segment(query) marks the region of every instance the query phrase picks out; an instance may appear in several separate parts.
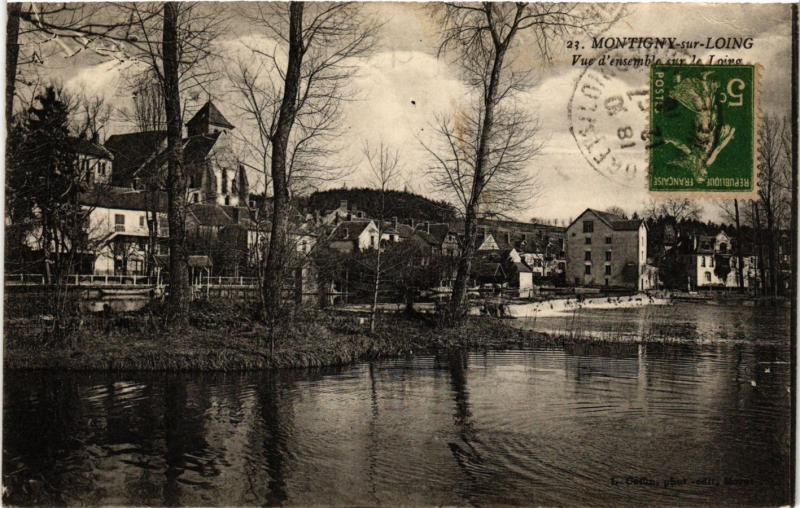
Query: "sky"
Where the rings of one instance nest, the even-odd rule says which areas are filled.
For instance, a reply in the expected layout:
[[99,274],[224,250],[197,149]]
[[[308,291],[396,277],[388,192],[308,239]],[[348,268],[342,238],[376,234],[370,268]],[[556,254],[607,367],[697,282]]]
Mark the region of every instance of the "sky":
[[[461,80],[458,66],[449,55],[437,56],[439,31],[429,5],[417,3],[364,3],[365,13],[382,22],[378,43],[370,56],[355,63],[358,69],[352,85],[357,95],[343,107],[343,127],[338,140],[343,149],[339,156],[346,168],[345,177],[331,185],[361,186],[370,184],[361,148],[364,142],[389,144],[399,150],[402,172],[397,187],[438,198],[431,192],[425,169],[432,161],[419,142],[428,140],[436,114],[452,114],[465,104],[467,89]],[[627,179],[599,172],[585,159],[570,131],[569,102],[585,68],[571,65],[574,51],[557,44],[551,61],[543,61],[529,36],[524,34],[512,50],[516,65],[532,69],[533,87],[518,98],[526,110],[537,119],[542,150],[529,164],[528,171],[539,182],[540,194],[533,202],[509,213],[519,220],[537,218],[569,220],[588,207],[603,209],[617,205],[630,213],[644,208],[649,200],[644,170]],[[761,113],[789,114],[790,100],[791,36],[789,5],[739,4],[628,4],[625,16],[602,35],[618,37],[659,36],[690,40],[723,37],[753,37],[752,49],[719,50],[712,53],[743,59],[744,63],[761,64]],[[47,72],[64,83],[68,89],[106,96],[114,105],[128,106],[129,95],[121,72],[126,68],[117,62],[75,57],[66,61],[48,61]],[[273,44],[242,19],[233,16],[229,32],[221,35],[218,45],[223,61],[230,61],[243,51],[243,44]],[[247,129],[223,78],[213,85],[214,102],[235,126]],[[615,82],[621,92],[647,86],[646,71],[631,71]],[[597,56],[601,50],[586,49],[592,42],[588,36],[574,38],[585,47],[579,52],[585,56]],[[721,217],[714,202],[704,203],[705,218],[715,220]],[[129,131],[130,126],[117,121],[110,126],[105,135]],[[647,158],[643,150],[633,155],[645,167]],[[647,116],[632,119],[645,125]],[[708,52],[694,52],[707,57]]]

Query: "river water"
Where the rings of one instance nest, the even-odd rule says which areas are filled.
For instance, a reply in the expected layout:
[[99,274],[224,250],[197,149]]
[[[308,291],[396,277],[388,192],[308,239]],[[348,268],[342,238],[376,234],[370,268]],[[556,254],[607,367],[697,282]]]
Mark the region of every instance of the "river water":
[[[707,307],[704,313],[676,307],[662,309],[679,317],[684,329],[695,315],[695,333],[717,333],[729,326],[741,331],[718,339],[697,336],[701,344],[604,345],[587,343],[566,347],[409,358],[360,364],[344,368],[263,373],[212,374],[4,372],[3,471],[6,502],[28,504],[241,505],[266,504],[627,504],[786,504],[791,502],[791,384],[788,310],[749,309],[762,323],[756,328],[722,323],[736,310]],[[584,312],[604,332],[609,322],[630,323],[646,315],[642,309]],[[564,323],[547,319],[527,326],[559,327]]]

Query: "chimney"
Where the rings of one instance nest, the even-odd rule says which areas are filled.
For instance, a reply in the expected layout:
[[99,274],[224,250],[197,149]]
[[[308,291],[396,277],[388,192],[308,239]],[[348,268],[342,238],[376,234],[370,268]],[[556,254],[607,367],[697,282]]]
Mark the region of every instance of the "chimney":
[[427,220],[424,224],[424,227],[427,233],[430,233],[430,224]]
[[91,137],[91,139],[92,143],[97,144],[99,144],[99,132],[95,131],[93,131]]
[[342,209],[346,211],[348,208],[348,204],[347,200],[341,200],[340,203],[339,208]]
[[410,226],[413,230],[415,227],[414,221],[415,222],[413,218],[408,219],[410,220]]
[[392,217],[392,221],[393,229],[397,230],[398,226],[398,220],[397,216]]

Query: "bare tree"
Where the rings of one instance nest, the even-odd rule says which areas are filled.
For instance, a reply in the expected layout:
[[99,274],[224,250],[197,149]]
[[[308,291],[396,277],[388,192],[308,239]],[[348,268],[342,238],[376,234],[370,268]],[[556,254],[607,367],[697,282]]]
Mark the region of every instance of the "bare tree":
[[[164,107],[164,118],[167,134],[167,212],[169,228],[170,274],[169,307],[173,322],[179,323],[187,317],[190,296],[187,260],[185,221],[188,181],[184,168],[182,133],[183,119],[182,96],[205,90],[216,74],[210,63],[213,56],[212,43],[226,22],[219,10],[200,3],[185,3],[167,2],[162,5],[145,3],[115,4],[117,15],[129,20],[134,37],[128,37],[126,50],[132,59],[144,65],[148,76],[152,76],[159,85]],[[159,95],[155,91],[148,99],[148,105],[143,105],[143,115],[151,118],[141,118],[141,122],[160,122],[160,118],[145,110],[154,106],[153,99]]]
[[527,164],[542,146],[538,142],[536,125],[516,101],[517,94],[529,86],[529,71],[520,71],[513,63],[514,52],[519,46],[520,33],[528,33],[534,38],[540,55],[547,58],[551,41],[575,31],[580,31],[602,20],[588,16],[581,6],[566,4],[512,3],[485,3],[478,4],[445,4],[438,8],[444,28],[439,54],[450,53],[463,72],[465,81],[470,87],[473,106],[451,118],[439,118],[435,129],[439,145],[433,146],[424,145],[434,160],[430,173],[435,187],[452,195],[462,209],[464,220],[464,238],[448,313],[450,323],[461,321],[466,314],[467,283],[476,249],[477,224],[480,217],[498,213],[513,206],[518,206],[528,183]]
[[766,224],[767,250],[766,266],[769,276],[769,281],[765,281],[773,296],[777,296],[779,288],[782,284],[780,255],[778,245],[781,238],[781,231],[790,216],[791,192],[785,182],[791,179],[790,160],[786,159],[785,140],[786,122],[773,115],[765,115],[761,127],[758,150],[759,170],[758,202],[756,212],[763,212]]
[[623,218],[623,219],[627,219],[628,217],[627,212],[622,208],[618,206],[611,206],[607,208],[606,207],[605,212],[613,214]]
[[375,254],[375,272],[370,319],[370,331],[374,333],[376,326],[378,299],[380,289],[382,268],[381,264],[383,247],[381,242],[385,229],[386,218],[385,213],[386,209],[385,204],[386,193],[396,181],[400,174],[399,159],[399,151],[389,147],[382,140],[376,148],[370,147],[369,142],[364,143],[362,151],[368,164],[372,179],[372,183],[380,192],[380,207],[377,219],[378,236],[377,247]]
[[24,77],[21,68],[41,66],[54,58],[70,58],[83,52],[91,52],[105,58],[121,61],[127,60],[126,46],[138,39],[131,31],[134,19],[127,17],[115,17],[113,4],[93,3],[32,3],[9,3],[7,10],[8,16],[6,54],[6,120],[9,124],[13,115],[18,80],[27,85],[32,79]]
[[689,199],[669,199],[651,200],[645,213],[649,217],[656,219],[662,217],[668,217],[673,219],[677,222],[685,220],[699,220],[701,213],[701,208],[697,202]]
[[[302,2],[256,4],[253,16],[257,24],[279,43],[272,52],[254,49],[255,53],[275,71],[279,79],[275,93],[268,93],[264,99],[271,106],[258,122],[264,123],[259,128],[263,135],[268,134],[270,149],[269,160],[272,191],[272,220],[263,287],[266,312],[273,318],[279,316],[284,274],[288,257],[288,225],[292,179],[299,167],[319,159],[319,152],[296,148],[304,143],[313,144],[336,116],[339,103],[346,98],[345,85],[353,73],[352,59],[366,55],[372,46],[374,25],[364,21],[356,4],[336,3],[306,4]],[[294,128],[299,139],[291,150]],[[245,95],[249,87],[245,84]]]
[[740,212],[740,206],[738,198],[731,200],[724,200],[717,203],[718,208],[727,221],[731,222],[735,225],[736,231],[736,246],[735,250],[737,257],[737,284],[740,289],[744,289],[744,274],[743,249],[744,242],[741,229],[742,215]]

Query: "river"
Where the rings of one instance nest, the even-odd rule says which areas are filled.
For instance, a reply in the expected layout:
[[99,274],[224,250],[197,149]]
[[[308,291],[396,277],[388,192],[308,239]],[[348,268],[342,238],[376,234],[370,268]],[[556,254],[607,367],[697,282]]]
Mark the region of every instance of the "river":
[[[791,377],[787,310],[750,309],[762,319],[758,327],[720,322],[737,313],[733,309],[688,310],[688,306],[667,308],[684,330],[694,329],[701,343],[608,345],[585,343],[564,347],[409,358],[366,363],[334,369],[216,374],[4,372],[3,475],[7,502],[29,504],[242,505],[265,504],[626,504],[786,504],[791,502]],[[593,321],[605,333],[612,324],[654,318],[640,309],[578,312],[585,331]],[[559,327],[561,318],[548,318],[528,326]],[[717,341],[707,334],[735,328]]]

